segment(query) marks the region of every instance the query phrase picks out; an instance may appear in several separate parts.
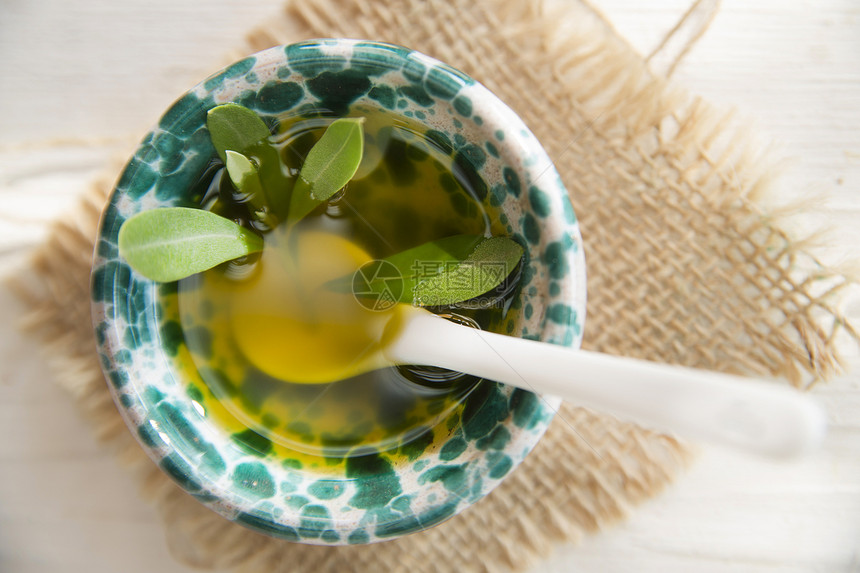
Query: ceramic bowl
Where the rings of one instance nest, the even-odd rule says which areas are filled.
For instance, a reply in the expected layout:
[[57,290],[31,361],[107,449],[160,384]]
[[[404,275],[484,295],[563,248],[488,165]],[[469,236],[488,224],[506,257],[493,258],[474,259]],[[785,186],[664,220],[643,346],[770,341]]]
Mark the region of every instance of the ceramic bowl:
[[537,443],[551,421],[559,401],[484,380],[467,396],[464,407],[433,431],[395,451],[376,452],[327,464],[310,463],[301,455],[277,454],[250,434],[221,426],[208,415],[214,397],[188,382],[196,375],[181,363],[188,350],[169,308],[176,285],[157,285],[134,272],[117,253],[117,233],[124,220],[143,210],[195,203],[190,190],[216,156],[205,127],[207,110],[224,102],[236,102],[252,109],[276,127],[283,114],[316,111],[338,116],[370,110],[417,123],[475,176],[475,190],[499,229],[525,246],[526,254],[520,286],[509,311],[492,329],[508,334],[574,347],[579,346],[585,307],[584,260],[577,221],[561,181],[544,150],[522,121],[487,89],[456,69],[419,53],[388,44],[348,40],[321,40],[268,49],[231,65],[193,88],[168,109],[128,162],[103,213],[92,274],[94,326],[105,375],[121,415],[154,462],[188,493],[229,520],[276,537],[311,544],[360,544],[394,538],[438,524],[475,503],[507,477]]

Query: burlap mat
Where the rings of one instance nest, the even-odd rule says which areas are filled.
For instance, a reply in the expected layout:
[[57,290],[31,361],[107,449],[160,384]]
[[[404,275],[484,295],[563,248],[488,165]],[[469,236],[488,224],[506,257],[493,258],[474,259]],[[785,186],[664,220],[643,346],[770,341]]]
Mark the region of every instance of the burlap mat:
[[[818,267],[813,275],[803,271],[812,262],[753,202],[769,181],[754,150],[709,106],[667,86],[588,5],[567,0],[553,13],[534,1],[468,0],[295,0],[275,19],[250,35],[244,53],[312,37],[359,37],[403,44],[452,64],[479,80],[511,105],[543,142],[568,187],[583,230],[588,266],[588,315],[584,346],[590,349],[709,369],[778,376],[798,385],[832,375],[838,366],[833,340],[840,328],[856,336],[834,309],[834,297],[847,281]],[[58,378],[75,396],[100,437],[125,459],[163,515],[169,545],[178,558],[192,565],[253,571],[505,571],[522,568],[557,542],[574,540],[623,516],[628,509],[662,489],[689,459],[688,448],[672,439],[566,404],[535,452],[497,490],[465,513],[434,529],[374,546],[330,548],[295,545],[270,539],[223,520],[180,491],[145,457],[121,421],[111,401],[98,364],[90,327],[88,285],[91,253],[99,213],[112,181],[101,181],[83,201],[77,217],[58,222],[32,265],[38,288],[30,285],[31,321],[59,359]]]

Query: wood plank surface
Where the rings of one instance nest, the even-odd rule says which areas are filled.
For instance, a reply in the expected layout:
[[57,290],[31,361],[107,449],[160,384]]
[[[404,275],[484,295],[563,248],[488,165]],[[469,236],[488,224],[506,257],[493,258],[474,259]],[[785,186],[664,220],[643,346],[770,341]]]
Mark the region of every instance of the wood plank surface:
[[[131,145],[180,92],[219,67],[222,53],[239,44],[242,33],[279,8],[275,0],[77,0],[0,0],[0,273],[10,274],[44,234],[46,222],[63,213],[112,155],[115,145]],[[832,428],[823,449],[807,459],[787,464],[770,463],[704,447],[699,461],[669,491],[635,511],[629,520],[574,547],[565,546],[532,567],[531,572],[722,572],[779,573],[860,571],[860,375],[856,351],[848,356],[854,372],[812,392],[827,408]],[[860,5],[854,0],[725,0],[709,30],[678,67],[673,80],[717,105],[734,109],[787,161],[772,202],[810,199],[809,213],[793,222],[799,235],[821,228],[826,232],[816,252],[827,263],[856,266],[860,224]],[[23,311],[15,299],[0,287],[0,535],[0,571],[7,573],[194,571],[171,560],[155,511],[139,499],[137,488],[109,454],[96,445],[85,422],[56,385],[36,346],[12,327]],[[639,52],[647,54],[688,7],[691,0],[592,0]],[[860,322],[860,296],[846,302],[853,320]]]

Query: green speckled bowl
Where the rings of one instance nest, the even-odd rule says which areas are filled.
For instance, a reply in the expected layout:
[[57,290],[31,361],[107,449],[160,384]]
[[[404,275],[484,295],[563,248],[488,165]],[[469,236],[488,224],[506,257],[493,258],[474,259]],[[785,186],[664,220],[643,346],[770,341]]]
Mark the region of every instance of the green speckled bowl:
[[475,187],[489,213],[528,251],[521,287],[510,311],[498,326],[511,334],[569,346],[579,346],[585,307],[584,261],[576,218],[559,177],[546,154],[524,123],[488,90],[459,71],[426,56],[394,45],[346,40],[321,40],[266,50],[234,64],[192,89],[169,108],[129,161],[104,211],[92,274],[92,295],[95,332],[106,378],[123,417],[153,460],[188,493],[230,520],[283,539],[316,544],[356,544],[394,538],[438,524],[485,496],[529,453],[546,429],[559,402],[484,380],[469,395],[463,408],[434,432],[395,451],[373,453],[316,467],[301,456],[276,455],[263,441],[241,440],[207,416],[213,397],[189,388],[181,361],[186,350],[163,303],[172,287],[155,284],[134,273],[117,254],[117,233],[124,220],[140,211],[164,206],[191,205],[190,190],[215,155],[205,125],[207,109],[231,100],[251,108],[275,125],[283,113],[324,108],[337,115],[373,109],[419,123],[461,163],[465,161],[479,178]]

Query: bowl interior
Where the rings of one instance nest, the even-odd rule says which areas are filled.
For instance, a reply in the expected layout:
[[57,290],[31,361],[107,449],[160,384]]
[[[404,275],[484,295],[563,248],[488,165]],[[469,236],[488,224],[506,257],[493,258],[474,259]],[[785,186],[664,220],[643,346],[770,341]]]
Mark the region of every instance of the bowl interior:
[[172,106],[138,148],[120,178],[103,215],[93,271],[92,287],[95,328],[104,369],[121,413],[153,460],[185,490],[229,519],[283,539],[321,544],[365,543],[403,535],[439,523],[486,495],[524,458],[545,431],[558,402],[488,381],[479,382],[458,410],[421,437],[395,449],[346,458],[320,458],[275,448],[259,435],[213,422],[210,412],[219,405],[201,387],[171,304],[176,294],[176,284],[156,284],[134,273],[117,254],[117,233],[124,220],[140,211],[165,206],[194,206],[200,203],[191,190],[216,156],[206,128],[206,111],[221,103],[237,102],[256,111],[276,131],[285,114],[342,116],[375,114],[419,126],[425,136],[453,157],[491,217],[494,233],[509,235],[525,247],[526,256],[519,288],[509,310],[490,327],[499,332],[570,346],[579,346],[585,306],[584,263],[578,226],[564,188],[547,155],[521,120],[492,94],[464,74],[427,56],[394,45],[346,40],[323,40],[269,49],[234,64],[196,86]]

